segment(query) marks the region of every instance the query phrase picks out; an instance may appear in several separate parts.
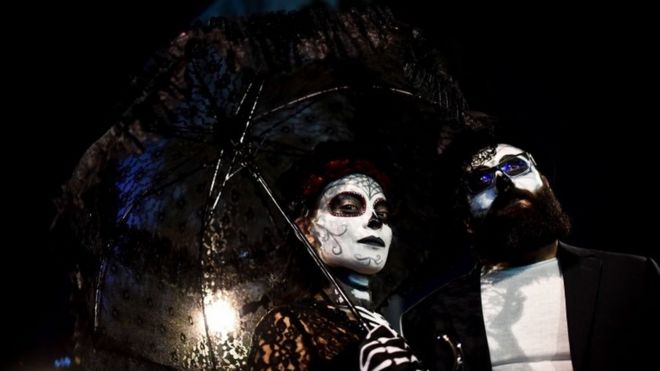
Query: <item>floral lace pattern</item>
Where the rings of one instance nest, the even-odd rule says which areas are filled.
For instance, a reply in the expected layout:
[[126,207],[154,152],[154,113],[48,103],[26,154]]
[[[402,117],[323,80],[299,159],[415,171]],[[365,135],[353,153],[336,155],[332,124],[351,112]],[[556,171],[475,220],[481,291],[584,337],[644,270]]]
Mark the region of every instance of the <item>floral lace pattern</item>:
[[281,370],[305,370],[338,369],[339,364],[348,364],[357,369],[358,363],[358,355],[357,350],[362,337],[358,323],[342,309],[320,302],[311,300],[299,303],[291,306],[275,308],[262,318],[255,331],[253,338],[252,348],[248,357],[248,369],[268,371]]

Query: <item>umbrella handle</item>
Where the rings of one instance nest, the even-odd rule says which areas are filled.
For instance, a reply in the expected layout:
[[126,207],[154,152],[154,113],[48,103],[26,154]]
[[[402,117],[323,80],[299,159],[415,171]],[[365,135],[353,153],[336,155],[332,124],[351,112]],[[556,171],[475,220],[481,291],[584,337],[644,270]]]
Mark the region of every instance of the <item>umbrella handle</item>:
[[359,313],[356,307],[349,299],[332,274],[311,245],[300,229],[289,217],[280,205],[269,186],[255,165],[251,164],[244,164],[245,167],[256,181],[261,187],[273,203],[284,218],[286,222],[296,235],[296,236],[304,245],[307,251],[311,256],[316,264],[324,275],[336,289],[340,296],[346,303],[358,321],[365,333],[370,332],[366,322]]

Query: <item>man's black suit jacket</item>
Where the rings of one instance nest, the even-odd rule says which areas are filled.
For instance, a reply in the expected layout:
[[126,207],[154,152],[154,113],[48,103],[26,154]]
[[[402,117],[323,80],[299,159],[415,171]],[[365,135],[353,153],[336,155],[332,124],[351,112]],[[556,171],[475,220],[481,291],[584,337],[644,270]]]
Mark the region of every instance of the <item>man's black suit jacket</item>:
[[[660,304],[660,274],[657,264],[651,259],[637,256],[583,249],[560,243],[557,256],[564,281],[570,350],[574,370],[656,370],[660,369]],[[404,313],[402,319],[402,332],[414,351],[431,370],[450,370],[453,359],[450,347],[440,337],[447,334],[454,343],[461,343],[464,356],[464,371],[491,370],[491,364],[482,314],[479,267],[475,267],[471,273],[450,282],[431,293]]]

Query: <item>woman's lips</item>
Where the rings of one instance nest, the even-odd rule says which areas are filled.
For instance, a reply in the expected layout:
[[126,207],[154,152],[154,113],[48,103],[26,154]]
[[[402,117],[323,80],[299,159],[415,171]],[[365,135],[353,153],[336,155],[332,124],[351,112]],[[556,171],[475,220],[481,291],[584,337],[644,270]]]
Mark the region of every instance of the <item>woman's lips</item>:
[[360,243],[377,246],[381,247],[385,247],[385,243],[381,238],[374,236],[369,236],[356,241]]

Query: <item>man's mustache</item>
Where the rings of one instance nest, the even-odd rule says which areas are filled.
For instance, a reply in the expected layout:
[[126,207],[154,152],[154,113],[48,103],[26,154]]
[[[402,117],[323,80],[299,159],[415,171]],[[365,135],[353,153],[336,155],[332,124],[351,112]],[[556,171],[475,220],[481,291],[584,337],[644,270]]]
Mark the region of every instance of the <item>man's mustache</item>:
[[519,200],[526,200],[533,204],[535,203],[537,199],[536,195],[526,190],[523,190],[516,188],[511,187],[511,188],[504,192],[498,194],[498,195],[493,202],[489,211],[489,214],[495,213],[503,209],[509,205],[513,202]]

